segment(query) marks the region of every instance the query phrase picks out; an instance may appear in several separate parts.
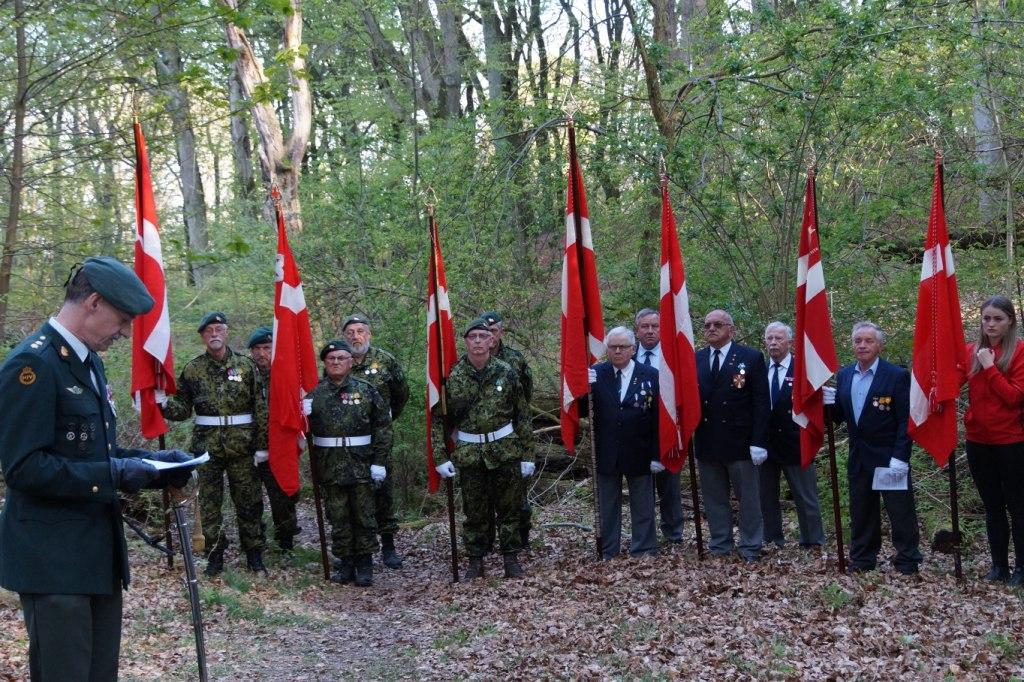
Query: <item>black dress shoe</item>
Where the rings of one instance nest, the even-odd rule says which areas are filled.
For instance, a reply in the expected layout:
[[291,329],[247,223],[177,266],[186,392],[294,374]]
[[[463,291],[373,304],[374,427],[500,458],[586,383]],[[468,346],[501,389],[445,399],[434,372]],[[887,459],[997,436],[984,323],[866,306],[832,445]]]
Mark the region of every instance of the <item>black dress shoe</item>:
[[1024,586],[1024,567],[1018,566],[1014,570],[1007,583],[1009,587],[1018,588]]
[[1010,577],[1010,572],[1008,566],[1001,566],[993,565],[989,572],[984,576],[984,580],[994,582],[1006,582]]
[[918,568],[915,566],[899,566],[901,567],[896,567],[896,571],[902,575],[909,576],[918,574]]
[[875,566],[860,566],[854,565],[848,567],[847,572],[850,574],[861,574],[870,572],[875,570]]

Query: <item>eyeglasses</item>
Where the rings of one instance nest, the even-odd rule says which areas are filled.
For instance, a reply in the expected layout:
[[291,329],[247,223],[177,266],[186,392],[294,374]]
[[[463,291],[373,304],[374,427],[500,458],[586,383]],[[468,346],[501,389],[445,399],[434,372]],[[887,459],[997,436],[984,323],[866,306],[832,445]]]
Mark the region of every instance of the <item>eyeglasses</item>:
[[703,326],[705,330],[706,329],[720,328],[728,325],[727,323],[719,321],[713,321],[711,322],[705,322]]
[[606,347],[613,352],[620,352],[631,351],[635,348],[633,345],[610,345]]

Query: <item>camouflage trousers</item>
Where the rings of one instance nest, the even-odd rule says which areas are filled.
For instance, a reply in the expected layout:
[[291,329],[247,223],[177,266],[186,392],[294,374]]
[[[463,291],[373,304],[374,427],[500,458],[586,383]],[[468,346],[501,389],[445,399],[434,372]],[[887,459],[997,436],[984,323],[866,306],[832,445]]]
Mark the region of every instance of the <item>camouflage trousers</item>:
[[375,517],[377,525],[377,532],[382,535],[388,534],[393,535],[398,532],[398,521],[394,509],[392,476],[389,474],[380,485],[374,488],[375,512]]
[[459,473],[465,520],[462,533],[465,552],[470,557],[483,557],[488,549],[488,527],[492,520],[496,528],[499,547],[502,554],[517,552],[522,549],[520,530],[520,517],[523,501],[523,488],[519,460],[508,462],[502,462],[497,468],[489,469],[483,463],[459,467]]
[[[518,526],[523,549],[527,549],[527,545],[532,528],[532,509],[528,497],[529,490],[532,479],[520,477],[520,484],[522,487],[521,496],[521,504],[518,516]],[[496,537],[496,529],[495,520],[492,515],[489,520],[488,531],[487,550],[489,554],[493,550]]]
[[263,510],[261,486],[250,455],[211,453],[210,460],[199,467],[199,500],[203,530],[208,550],[227,547],[227,537],[223,530],[222,508],[224,497],[224,475],[227,474],[229,490],[235,509],[240,541],[242,550],[261,549],[266,545],[262,523]]
[[371,483],[361,483],[346,485],[341,485],[330,483],[322,486],[326,499],[326,513],[331,526],[331,551],[336,558],[350,558],[356,556],[373,554],[378,550],[376,522],[374,516],[374,492]]
[[265,489],[269,500],[274,528],[275,539],[279,544],[284,540],[292,537],[298,533],[298,528],[296,510],[297,493],[291,496],[285,494],[279,485],[270,468],[269,462],[263,462],[257,465],[257,474]]

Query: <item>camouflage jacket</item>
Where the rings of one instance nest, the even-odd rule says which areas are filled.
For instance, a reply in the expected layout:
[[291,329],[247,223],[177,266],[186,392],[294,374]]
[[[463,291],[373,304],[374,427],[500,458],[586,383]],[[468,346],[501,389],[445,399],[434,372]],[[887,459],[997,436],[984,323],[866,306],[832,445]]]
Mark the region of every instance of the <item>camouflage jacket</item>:
[[[482,369],[477,371],[464,355],[453,367],[446,384],[449,428],[455,441],[455,450],[451,458],[455,465],[476,465],[482,462],[489,468],[496,468],[501,462],[516,461],[534,461],[533,438],[527,404],[516,371],[505,362],[492,357]],[[513,434],[489,443],[474,443],[459,441],[454,435],[458,431],[482,435],[497,430],[511,422],[513,426]],[[445,453],[445,435],[440,410],[434,410],[431,431],[434,453]]]
[[188,420],[193,414],[219,416],[253,414],[253,423],[246,425],[225,427],[196,425],[193,429],[192,451],[202,452],[208,450],[213,454],[221,441],[217,434],[232,441],[227,447],[233,451],[249,450],[249,456],[256,450],[267,450],[268,407],[261,375],[257,366],[249,357],[235,352],[229,348],[226,357],[219,362],[206,352],[187,363],[180,373],[177,382],[177,394],[169,397],[162,414],[172,421]]
[[382,395],[391,412],[392,421],[398,419],[404,408],[409,398],[409,386],[400,363],[393,355],[382,349],[371,346],[360,363],[354,361],[351,371],[351,375],[374,386]]
[[533,392],[533,376],[525,357],[523,353],[509,347],[500,341],[498,348],[493,354],[493,357],[503,361],[510,365],[517,373],[527,404],[531,404]]
[[308,396],[312,401],[312,410],[309,416],[310,430],[313,437],[348,437],[369,435],[372,439],[369,445],[342,447],[322,447],[309,444],[317,456],[318,472],[322,482],[343,485],[370,482],[370,465],[388,466],[393,438],[390,415],[384,398],[372,385],[349,374],[339,386],[324,377]]

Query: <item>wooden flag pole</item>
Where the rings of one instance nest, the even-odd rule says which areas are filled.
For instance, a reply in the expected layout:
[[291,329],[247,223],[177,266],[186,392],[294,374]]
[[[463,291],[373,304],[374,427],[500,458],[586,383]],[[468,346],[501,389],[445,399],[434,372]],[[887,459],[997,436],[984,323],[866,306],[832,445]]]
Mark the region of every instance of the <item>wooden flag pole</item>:
[[[168,551],[166,555],[168,569],[173,569],[174,565],[173,550],[173,544],[170,520],[170,515],[172,511],[170,495],[167,487],[164,487],[162,492],[163,520],[165,542]],[[159,447],[162,451],[166,449],[165,434],[160,434],[158,438]]]
[[693,507],[693,513],[695,528],[695,537],[697,545],[698,558],[702,560],[705,558],[705,551],[702,533],[697,471],[692,437],[688,444],[688,452],[689,468],[691,479],[691,495]]
[[845,574],[847,569],[843,536],[843,531],[837,468],[833,419],[832,413],[833,405],[825,405],[825,420],[826,424],[830,470],[830,482],[832,491],[834,524],[836,539],[838,564],[839,572]]
[[307,432],[304,436],[308,444],[312,488],[313,488],[315,506],[323,572],[325,581],[329,581],[331,573],[331,564],[328,556],[326,534],[324,524],[323,504],[321,495],[316,452],[312,444],[312,434]]
[[953,540],[954,567],[956,580],[960,582],[964,581],[962,566],[961,541],[958,507],[958,493],[956,463],[956,453],[954,450],[949,459],[947,468],[948,472]]

